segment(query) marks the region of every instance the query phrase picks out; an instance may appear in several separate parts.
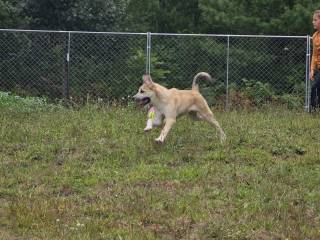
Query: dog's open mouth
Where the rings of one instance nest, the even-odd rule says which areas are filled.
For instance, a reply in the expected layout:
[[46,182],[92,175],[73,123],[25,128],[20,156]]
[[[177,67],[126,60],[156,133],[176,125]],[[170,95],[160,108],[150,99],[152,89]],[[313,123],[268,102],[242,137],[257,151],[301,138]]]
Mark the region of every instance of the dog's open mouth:
[[150,101],[150,98],[149,97],[145,97],[139,100],[138,101],[139,105],[143,106],[147,105]]

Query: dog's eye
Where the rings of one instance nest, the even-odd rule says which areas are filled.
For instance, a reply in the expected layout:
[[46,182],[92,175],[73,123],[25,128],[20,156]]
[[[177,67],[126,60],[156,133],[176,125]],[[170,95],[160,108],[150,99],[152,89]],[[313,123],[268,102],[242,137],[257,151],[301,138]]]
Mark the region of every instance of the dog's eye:
[[140,93],[144,93],[145,91],[144,90],[140,90]]

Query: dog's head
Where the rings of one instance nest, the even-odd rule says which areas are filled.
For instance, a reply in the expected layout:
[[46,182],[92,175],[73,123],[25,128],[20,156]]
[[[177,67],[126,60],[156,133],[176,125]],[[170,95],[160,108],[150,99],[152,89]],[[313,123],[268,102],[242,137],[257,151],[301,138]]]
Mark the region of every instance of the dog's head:
[[154,96],[154,89],[155,87],[150,75],[148,74],[144,74],[142,78],[143,79],[143,83],[140,87],[137,94],[132,97],[139,103],[139,104],[143,106],[147,104],[151,101]]

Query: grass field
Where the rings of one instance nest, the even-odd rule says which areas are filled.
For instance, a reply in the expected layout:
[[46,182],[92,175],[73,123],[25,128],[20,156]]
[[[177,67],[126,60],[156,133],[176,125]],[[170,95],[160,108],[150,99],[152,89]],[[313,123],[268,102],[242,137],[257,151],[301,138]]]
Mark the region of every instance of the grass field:
[[170,133],[164,146],[155,144],[154,139],[159,135],[159,128],[145,135],[144,130],[146,112],[133,106],[126,107],[90,105],[76,110],[53,106],[34,99],[29,100],[13,99],[0,95],[0,239],[188,239],[320,239],[320,116],[308,114],[302,111],[293,111],[282,108],[267,109],[259,111],[213,111],[227,134],[227,141],[221,145],[215,130],[203,122],[194,122],[186,118],[181,118]]

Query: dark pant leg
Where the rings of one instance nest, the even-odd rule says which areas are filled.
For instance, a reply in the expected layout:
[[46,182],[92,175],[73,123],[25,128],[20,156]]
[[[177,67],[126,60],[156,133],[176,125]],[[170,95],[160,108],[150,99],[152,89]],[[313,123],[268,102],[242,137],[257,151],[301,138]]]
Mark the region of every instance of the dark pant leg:
[[315,109],[315,108],[319,107],[320,103],[320,72],[316,70],[314,78],[314,82],[311,89],[311,109]]

